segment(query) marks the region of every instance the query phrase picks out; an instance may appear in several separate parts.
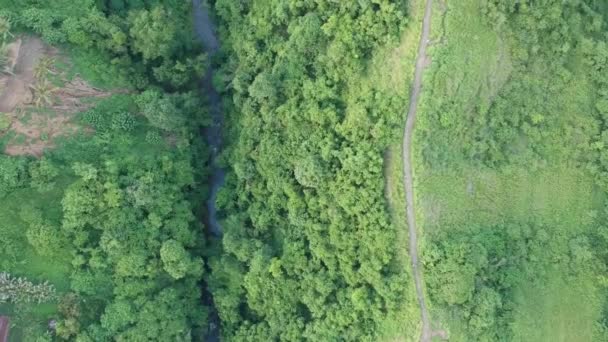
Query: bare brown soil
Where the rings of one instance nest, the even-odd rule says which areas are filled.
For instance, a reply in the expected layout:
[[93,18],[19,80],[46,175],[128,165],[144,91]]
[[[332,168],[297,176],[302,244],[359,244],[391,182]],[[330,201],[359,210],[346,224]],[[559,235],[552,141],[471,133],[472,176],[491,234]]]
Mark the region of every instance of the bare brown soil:
[[55,146],[55,141],[57,137],[73,134],[81,128],[71,121],[76,113],[86,110],[92,105],[92,101],[83,101],[83,99],[108,97],[111,93],[92,87],[78,77],[69,80],[51,65],[47,72],[55,77],[62,85],[58,87],[52,86],[49,90],[49,102],[42,106],[34,106],[36,94],[33,90],[40,81],[36,77],[36,68],[43,58],[60,59],[67,59],[59,51],[43,43],[38,37],[25,36],[16,40],[9,48],[9,66],[11,70],[0,75],[0,114],[11,120],[10,128],[5,132],[0,133],[2,135],[11,133],[15,135],[5,146],[4,153],[11,155],[28,155],[41,156],[44,151]]
[[10,322],[8,317],[6,316],[0,316],[0,342],[8,342],[8,338],[10,326]]
[[3,71],[9,73],[13,71],[17,62],[18,56],[21,46],[22,40],[18,38],[15,42],[8,44],[6,51],[7,63]]

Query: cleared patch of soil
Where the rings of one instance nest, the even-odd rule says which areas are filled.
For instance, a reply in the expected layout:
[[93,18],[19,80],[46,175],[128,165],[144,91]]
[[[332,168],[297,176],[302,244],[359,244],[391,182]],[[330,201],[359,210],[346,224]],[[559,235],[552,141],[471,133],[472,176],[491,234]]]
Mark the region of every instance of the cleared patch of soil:
[[26,99],[31,102],[31,93],[28,88],[26,82],[20,79],[12,77],[1,82],[0,83],[4,91],[0,97],[0,112],[6,113],[11,111]]
[[16,107],[31,100],[31,93],[28,88],[28,85],[33,83],[34,79],[33,72],[35,66],[44,54],[45,47],[40,39],[28,37],[24,39],[19,38],[16,42],[10,44],[8,56],[9,58],[9,69],[0,82],[3,85],[0,97],[0,111],[5,113],[13,111]]
[[57,137],[73,134],[81,128],[71,122],[74,114],[89,109],[93,102],[83,100],[110,96],[111,93],[93,87],[77,77],[69,81],[53,67],[53,63],[48,63],[48,70],[44,70],[45,77],[51,74],[56,76],[62,85],[57,87],[48,81],[46,89],[47,101],[35,101],[42,91],[37,90],[43,82],[35,76],[40,77],[40,64],[44,59],[51,60],[63,58],[57,50],[45,44],[38,38],[30,36],[25,36],[18,39],[9,46],[9,69],[0,75],[0,114],[9,119],[11,123],[9,129],[0,135],[12,133],[14,137],[5,146],[5,153],[11,155],[28,155],[41,156],[45,150],[54,147],[54,142]]
[[32,114],[30,119],[23,123],[19,118],[28,114],[22,112],[21,115],[17,114],[12,114],[11,118],[12,122],[10,129],[19,136],[22,141],[15,139],[5,146],[5,153],[9,155],[28,155],[41,156],[45,149],[54,147],[53,141],[58,137],[76,133],[80,127],[70,122],[72,116],[60,114],[54,116],[48,115]]
[[4,68],[4,72],[8,72],[9,73],[13,71],[17,62],[18,58],[19,50],[20,52],[22,40],[18,38],[15,42],[8,44],[6,51],[7,64]]

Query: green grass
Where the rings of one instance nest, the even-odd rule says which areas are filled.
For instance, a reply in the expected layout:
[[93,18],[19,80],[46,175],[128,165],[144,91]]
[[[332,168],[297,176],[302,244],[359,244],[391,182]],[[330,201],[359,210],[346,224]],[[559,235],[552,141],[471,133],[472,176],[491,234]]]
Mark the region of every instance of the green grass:
[[563,277],[564,271],[557,269],[546,278],[546,282],[530,283],[526,286],[517,289],[515,297],[516,304],[515,317],[513,324],[514,340],[519,341],[558,342],[574,342],[597,341],[595,325],[601,314],[600,307],[594,303],[600,303],[599,294],[592,277],[582,276],[567,279]]
[[[24,189],[13,192],[1,200],[3,204],[0,208],[0,238],[2,246],[0,250],[0,263],[2,270],[16,276],[22,276],[33,282],[42,282],[47,281],[53,285],[59,294],[69,290],[69,281],[71,254],[69,250],[63,250],[62,254],[49,257],[39,255],[27,241],[25,236],[28,226],[19,216],[21,209],[26,206],[33,206],[41,210],[45,218],[53,220],[58,220],[61,214],[61,200],[63,193],[63,189],[72,179],[68,176],[61,176],[57,182],[57,186],[52,191],[40,193],[32,189]],[[15,305],[9,304],[0,305],[0,313],[9,314],[13,327],[11,331],[11,341],[19,341],[28,342],[30,334],[45,331],[48,320],[57,317],[57,311],[56,302],[38,305],[34,304]]]
[[28,108],[23,111],[19,118],[20,123],[24,124],[22,125],[27,125],[30,121],[34,111],[35,113],[36,109],[30,109]]
[[[530,153],[528,145],[521,143],[514,162],[494,169],[488,168],[460,153],[459,144],[464,135],[471,133],[468,125],[478,119],[479,113],[486,113],[492,104],[514,78],[530,77],[549,83],[554,82],[541,63],[531,66],[527,74],[516,72],[510,57],[508,40],[484,24],[477,0],[465,0],[449,3],[444,22],[441,17],[442,5],[436,3],[433,25],[433,39],[444,41],[431,48],[432,65],[425,73],[425,85],[418,113],[417,132],[415,136],[415,192],[422,253],[428,243],[441,236],[448,229],[465,230],[475,227],[492,227],[505,222],[531,222],[543,224],[555,244],[567,245],[571,239],[589,231],[597,225],[596,216],[602,210],[606,197],[594,184],[594,177],[576,167],[576,145],[581,136],[592,132],[591,106],[593,93],[580,60],[575,58],[570,62],[574,77],[557,87],[556,93],[544,104],[549,120],[542,129],[547,138],[540,148],[543,157]],[[509,328],[515,341],[593,341],[603,301],[599,295],[594,271],[575,272],[552,260],[541,260],[534,267],[535,276],[525,276],[514,291],[513,321]],[[433,322],[447,330],[451,341],[471,341],[465,324],[450,309],[434,304],[427,296]],[[450,142],[440,148],[448,161],[444,166],[429,167],[423,156],[424,145],[433,145],[435,141]],[[403,185],[393,179],[389,176],[390,183]],[[391,201],[404,206],[401,199]],[[393,165],[395,176],[400,166]],[[393,153],[400,156],[396,147]],[[564,127],[576,127],[568,131]]]
[[[478,1],[465,0],[457,3],[447,2],[447,10],[441,3],[436,3],[433,11],[432,34],[434,43],[429,48],[432,64],[424,75],[425,88],[423,92],[419,112],[427,110],[439,111],[442,124],[466,125],[463,115],[470,114],[476,106],[486,108],[508,78],[512,68],[507,48],[500,36],[484,23],[480,13]],[[428,124],[425,115],[418,115],[418,125],[423,127]]]
[[[558,168],[534,172],[524,169],[511,169],[498,171],[474,168],[436,172],[428,171],[418,178],[417,189],[418,221],[424,233],[424,241],[434,240],[434,235],[449,229],[465,230],[469,227],[490,226],[503,222],[542,222],[550,236],[564,243],[593,227],[595,214],[601,210],[605,196],[595,188],[591,176],[575,169]],[[571,271],[558,264],[549,275],[544,275],[546,264],[544,260],[538,267],[536,276],[523,280],[515,292],[515,321],[512,327],[516,341],[593,341],[588,336],[593,333],[594,322],[598,320],[602,301],[597,298],[590,300],[587,296],[593,296],[597,290],[593,284],[594,274],[585,272],[572,279]],[[468,337],[462,323],[441,308],[431,304],[433,317],[447,328],[453,341],[467,341]],[[537,335],[532,332],[550,330],[552,326],[562,327]],[[570,289],[567,284],[577,284],[578,290]],[[580,331],[571,327],[582,322]],[[578,338],[572,339],[574,333]]]
[[[450,93],[449,99],[458,97],[465,98],[464,107],[480,94],[489,100],[506,80],[511,70],[510,61],[502,56],[498,47],[500,43],[498,37],[478,20],[470,20],[469,16],[464,14],[475,6],[474,2],[467,2],[465,7],[458,7],[449,13],[447,18],[442,17],[445,9],[442,4],[435,3],[433,10],[434,15],[432,23],[432,39],[435,43],[429,48],[433,56],[433,72],[426,70],[424,78],[425,84],[432,83],[443,77],[444,81],[439,91]],[[373,80],[383,88],[393,92],[395,96],[404,98],[402,115],[404,124],[407,111],[407,101],[413,77],[421,27],[421,17],[424,10],[424,1],[417,1],[410,12],[410,23],[404,33],[399,47],[390,54],[384,55],[381,63],[373,64],[377,75]],[[408,273],[411,268],[407,249],[409,237],[405,211],[406,207],[403,178],[402,127],[399,136],[385,154],[385,166],[386,192],[393,223],[401,234],[399,238],[402,247],[402,257],[407,263]],[[444,38],[445,30],[456,31],[459,25],[464,25],[467,32],[475,32],[474,39],[482,43],[472,50],[470,45]],[[420,334],[419,308],[417,302],[407,318],[416,320],[417,330],[406,333],[409,338],[416,340]],[[467,71],[458,76],[458,83],[451,82],[455,66]],[[424,102],[419,110],[418,119],[424,124]],[[442,322],[432,321],[434,328],[444,328]],[[484,67],[467,69],[463,66],[471,64]],[[420,235],[427,227],[419,223],[418,228]],[[415,193],[426,192],[417,186]],[[458,16],[467,17],[467,21],[461,21]],[[451,50],[450,56],[442,53]],[[410,295],[415,297],[413,286]],[[422,245],[425,236],[421,234]],[[500,64],[501,72],[496,72]],[[423,217],[418,214],[419,222]],[[415,167],[415,174],[420,169]],[[420,154],[417,149],[414,154]]]
[[7,117],[5,113],[0,113],[0,131],[3,131],[9,128],[11,124],[11,120]]
[[599,210],[603,204],[603,194],[594,188],[592,176],[578,170],[565,168],[552,168],[535,172],[520,168],[497,170],[471,167],[465,169],[457,168],[452,170],[436,171],[427,170],[424,174],[419,175],[417,185],[420,214],[424,219],[425,233],[432,235],[434,231],[449,227],[463,227],[470,224],[490,225],[503,220],[525,221],[534,217],[542,221],[556,226],[571,227],[570,233],[579,233],[582,228],[581,222],[589,222],[590,213],[595,210]]
[[27,141],[27,136],[26,136],[23,134],[17,134],[17,135],[14,140],[14,144],[21,145],[25,144]]

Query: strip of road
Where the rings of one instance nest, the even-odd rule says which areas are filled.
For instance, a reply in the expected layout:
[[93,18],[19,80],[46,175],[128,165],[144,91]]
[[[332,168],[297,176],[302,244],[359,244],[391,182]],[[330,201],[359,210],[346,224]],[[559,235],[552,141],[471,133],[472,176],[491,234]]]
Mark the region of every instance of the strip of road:
[[412,265],[412,271],[415,283],[416,292],[421,312],[422,330],[420,340],[422,342],[430,342],[433,334],[431,329],[429,316],[425,301],[422,280],[422,274],[418,256],[418,244],[416,223],[415,216],[413,180],[412,161],[412,138],[415,125],[419,98],[422,88],[422,79],[424,70],[427,64],[427,48],[429,44],[430,34],[430,27],[432,4],[432,0],[427,0],[423,20],[418,53],[416,62],[414,80],[411,91],[402,147],[404,184],[406,196],[406,212],[409,231],[409,253]]

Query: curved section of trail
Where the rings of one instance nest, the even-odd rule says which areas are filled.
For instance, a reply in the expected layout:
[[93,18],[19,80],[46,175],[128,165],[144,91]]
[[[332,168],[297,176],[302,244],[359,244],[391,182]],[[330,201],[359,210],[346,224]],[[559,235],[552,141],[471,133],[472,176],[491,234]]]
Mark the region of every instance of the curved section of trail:
[[426,4],[421,35],[415,69],[414,81],[411,90],[409,107],[407,115],[402,148],[403,162],[404,167],[403,170],[404,184],[406,196],[406,211],[409,230],[409,253],[412,264],[412,269],[417,296],[421,312],[422,327],[422,331],[420,339],[423,342],[429,342],[433,334],[431,328],[429,316],[425,301],[418,255],[417,242],[417,230],[415,216],[412,161],[412,139],[416,118],[418,103],[422,87],[422,78],[424,70],[427,64],[427,48],[429,44],[432,0],[426,0]]

